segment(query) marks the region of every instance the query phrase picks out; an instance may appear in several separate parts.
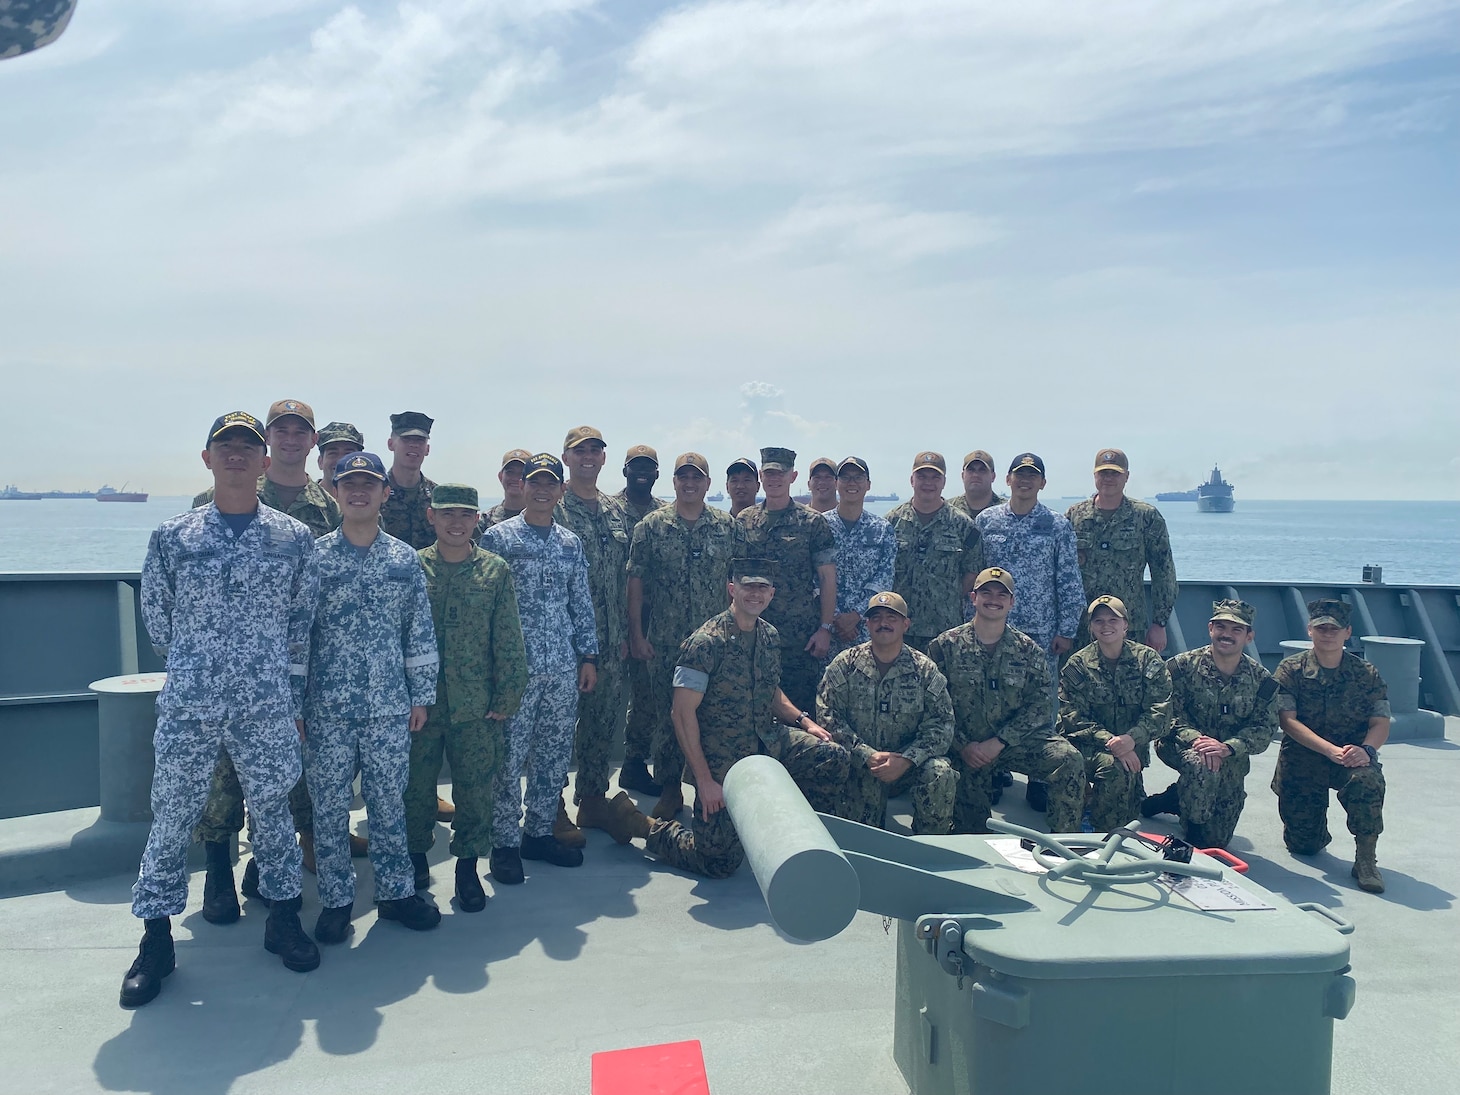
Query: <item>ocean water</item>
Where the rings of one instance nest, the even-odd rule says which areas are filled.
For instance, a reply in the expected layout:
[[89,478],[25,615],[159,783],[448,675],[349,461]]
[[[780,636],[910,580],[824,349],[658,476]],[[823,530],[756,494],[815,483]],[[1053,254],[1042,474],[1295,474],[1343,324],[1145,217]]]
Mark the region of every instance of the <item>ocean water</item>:
[[[1248,501],[1240,501],[1233,514],[1199,514],[1194,503],[1163,503],[1179,577],[1194,581],[1359,582],[1364,564],[1382,565],[1386,584],[1460,584],[1460,502],[1330,501]],[[150,532],[163,520],[187,508],[188,497],[152,498],[147,503],[98,503],[93,500],[0,501],[0,571],[136,571],[141,567]],[[1076,499],[1048,499],[1050,507],[1061,513]],[[869,508],[884,513],[893,503],[877,503]]]

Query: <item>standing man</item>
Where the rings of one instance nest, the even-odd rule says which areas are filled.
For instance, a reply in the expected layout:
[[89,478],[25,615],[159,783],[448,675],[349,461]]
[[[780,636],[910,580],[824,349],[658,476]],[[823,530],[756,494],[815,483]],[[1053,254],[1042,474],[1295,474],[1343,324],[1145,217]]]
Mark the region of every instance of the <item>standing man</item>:
[[647,672],[649,698],[646,715],[653,736],[654,774],[661,787],[661,798],[652,811],[655,817],[673,817],[683,805],[681,778],[685,760],[671,721],[674,670],[682,644],[706,621],[723,612],[738,532],[735,520],[704,502],[710,481],[708,460],[699,453],[687,452],[675,459],[673,504],[651,512],[635,529],[627,570],[627,596],[631,654]]
[[1144,795],[1141,772],[1149,763],[1149,743],[1165,734],[1170,726],[1171,677],[1162,659],[1153,649],[1128,640],[1128,609],[1118,598],[1105,594],[1090,603],[1088,625],[1096,640],[1072,655],[1061,670],[1059,727],[1064,737],[1079,749],[1085,761],[1086,780],[1094,787],[1089,802],[1092,823],[1100,832],[1118,828],[1137,817]]
[[394,454],[389,476],[390,495],[382,509],[381,524],[386,532],[418,550],[434,543],[434,533],[426,515],[434,483],[422,473],[422,463],[430,451],[429,436],[434,420],[421,412],[408,411],[390,415],[392,429],[387,448]]
[[166,521],[152,534],[142,573],[141,606],[150,641],[166,659],[167,679],[158,698],[152,801],[153,821],[133,892],[132,913],[146,922],[139,953],[123,980],[119,1002],[127,1008],[152,1001],[176,963],[169,917],[182,913],[187,901],[186,855],[191,831],[201,816],[220,748],[231,756],[245,785],[254,818],[254,841],[262,894],[272,902],[263,943],[290,968],[301,972],[317,968],[320,953],[300,925],[301,855],[290,827],[287,799],[301,772],[299,733],[310,633],[318,590],[313,538],[304,525],[259,503],[256,484],[269,465],[263,423],[240,410],[218,417],[209,429],[201,459],[215,478],[212,502]]
[[835,613],[837,586],[834,536],[821,515],[790,498],[796,476],[794,450],[771,446],[761,450],[761,479],[766,501],[746,509],[738,517],[742,541],[738,548],[744,555],[771,559],[780,574],[782,595],[769,604],[766,619],[781,634],[780,687],[804,713],[813,706],[825,658],[830,649],[832,624]]
[[321,475],[320,484],[331,497],[335,497],[333,475],[339,460],[352,453],[364,450],[363,434],[352,424],[333,420],[317,432],[318,465]]
[[982,511],[1005,501],[1004,497],[998,495],[991,489],[995,476],[995,464],[992,456],[986,450],[976,449],[965,455],[962,472],[963,493],[949,500],[949,506],[973,519]]
[[1197,847],[1226,847],[1232,838],[1246,798],[1244,781],[1250,769],[1250,757],[1266,749],[1278,730],[1276,707],[1277,683],[1260,663],[1243,653],[1252,636],[1256,608],[1240,600],[1214,601],[1208,626],[1210,645],[1180,654],[1166,662],[1172,681],[1172,729],[1156,741],[1157,756],[1178,774],[1178,781],[1142,803],[1141,816],[1150,818],[1164,812],[1181,816],[1185,840]]
[[653,494],[652,490],[659,477],[659,463],[656,450],[644,443],[628,448],[622,470],[625,480],[625,486],[623,490],[612,496],[624,512],[631,531],[644,516],[663,505]]
[[738,457],[728,466],[725,492],[730,503],[729,514],[733,517],[738,517],[741,512],[755,505],[760,487],[758,465],[748,457]]
[[356,883],[348,840],[354,777],[358,772],[372,835],[369,847],[379,916],[418,931],[435,928],[441,912],[416,894],[408,852],[404,804],[412,736],[421,729],[435,697],[438,657],[424,573],[413,549],[380,530],[379,512],[388,492],[385,467],[378,456],[364,451],[341,458],[332,480],[343,506],[342,528],[320,539],[317,550],[321,594],[311,635],[309,672],[304,704],[304,768],[316,814],[317,874],[322,907],[315,928],[316,941],[325,944],[343,943],[350,934]]
[[[655,716],[647,663],[635,654],[632,647],[633,630],[630,626],[630,648],[626,666],[626,685],[629,694],[625,733],[625,760],[618,777],[619,787],[656,796],[662,795],[663,785],[650,775],[645,761],[653,756]],[[634,445],[627,451],[623,472],[626,484],[624,490],[613,496],[623,512],[632,543],[633,534],[640,521],[663,504],[651,492],[660,475],[657,451],[648,445]],[[647,602],[641,614],[640,632],[647,632]]]
[[885,829],[888,797],[911,792],[914,834],[945,835],[952,829],[957,776],[945,754],[953,740],[953,710],[945,678],[929,658],[903,642],[910,623],[904,598],[886,591],[872,596],[865,611],[871,639],[836,655],[823,676],[818,693],[817,722],[851,753],[847,815],[848,819]]
[[1335,789],[1357,845],[1351,874],[1365,892],[1382,893],[1385,885],[1376,860],[1376,842],[1383,829],[1382,811],[1386,787],[1378,752],[1388,738],[1391,715],[1386,684],[1374,666],[1343,649],[1352,633],[1349,604],[1326,598],[1308,603],[1308,632],[1313,648],[1282,660],[1273,675],[1279,685],[1278,708],[1283,735],[1271,788],[1277,795],[1286,846],[1293,855],[1314,856],[1332,841],[1327,825],[1328,792]]
[[[544,861],[563,867],[582,866],[582,850],[562,843],[553,833],[572,750],[580,694],[592,693],[597,679],[598,646],[586,556],[580,538],[553,521],[555,508],[563,497],[564,468],[552,454],[538,453],[526,465],[526,503],[523,513],[485,531],[480,546],[504,559],[512,571],[526,651],[529,676],[522,704],[507,726],[507,756],[497,782],[490,873],[501,884],[523,883],[522,858]],[[525,767],[527,780],[525,798],[519,782]]]
[[525,484],[524,475],[526,464],[532,454],[524,449],[516,448],[504,453],[497,478],[503,490],[503,500],[481,515],[480,522],[476,533],[477,539],[489,528],[521,513],[525,504]]
[[896,537],[885,518],[864,511],[865,497],[870,485],[869,465],[862,458],[849,456],[837,468],[838,506],[824,516],[836,542],[837,608],[834,620],[832,650],[837,653],[868,640],[868,631],[862,611],[870,598],[892,587],[897,549]]
[[936,452],[921,452],[915,458],[910,482],[914,497],[890,511],[886,517],[897,539],[896,566],[893,588],[907,603],[912,616],[907,642],[923,651],[932,638],[963,623],[963,608],[978,573],[983,569],[983,553],[978,530],[973,519],[954,510],[943,498],[946,480],[944,457]]
[[[1140,642],[1160,653],[1167,645],[1166,624],[1175,605],[1178,587],[1166,524],[1160,512],[1148,503],[1126,497],[1125,488],[1129,478],[1129,461],[1124,451],[1109,448],[1100,450],[1095,456],[1095,492],[1092,498],[1075,503],[1065,513],[1074,531],[1085,595],[1091,599],[1106,594],[1119,598],[1132,614],[1131,629]],[[1149,627],[1146,622],[1144,576],[1148,566],[1150,571],[1152,609]],[[1083,627],[1076,646],[1083,646],[1091,640]]]
[[427,513],[437,541],[420,552],[440,662],[435,699],[423,728],[413,735],[405,800],[408,845],[417,890],[430,885],[427,855],[433,843],[443,755],[450,762],[455,803],[450,851],[455,858],[455,893],[462,912],[481,912],[486,902],[477,860],[493,849],[492,822],[505,743],[504,726],[518,712],[528,681],[528,665],[512,572],[501,557],[472,544],[479,516],[478,490],[468,485],[442,483],[435,487]]
[[809,508],[819,513],[826,514],[835,508],[838,503],[837,488],[836,463],[829,457],[819,457],[812,462],[808,474]]

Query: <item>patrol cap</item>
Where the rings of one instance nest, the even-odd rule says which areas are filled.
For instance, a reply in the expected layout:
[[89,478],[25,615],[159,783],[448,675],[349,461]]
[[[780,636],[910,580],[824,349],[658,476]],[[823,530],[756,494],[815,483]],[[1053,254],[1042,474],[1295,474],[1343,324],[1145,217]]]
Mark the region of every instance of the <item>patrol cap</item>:
[[342,442],[354,443],[362,451],[364,447],[363,435],[359,429],[351,423],[332,421],[318,431],[318,449],[323,450],[327,445]]
[[966,470],[973,462],[982,462],[989,471],[993,471],[996,465],[992,456],[986,450],[975,449],[966,454],[962,463],[962,468]]
[[475,511],[479,510],[479,498],[477,488],[466,484],[452,483],[442,483],[434,486],[431,492],[429,505],[434,510],[457,509]]
[[1106,608],[1118,617],[1124,620],[1129,620],[1129,615],[1124,602],[1120,599],[1111,595],[1103,595],[1094,599],[1088,607],[1087,613],[1092,619],[1096,610],[1100,608]]
[[1310,627],[1322,624],[1329,624],[1342,629],[1351,626],[1351,606],[1341,600],[1331,599],[1320,599],[1307,603]]
[[909,613],[905,600],[898,594],[894,592],[883,592],[875,595],[868,601],[867,614],[876,609],[889,609],[908,619]]
[[1245,601],[1224,599],[1213,602],[1210,621],[1224,620],[1240,624],[1252,628],[1256,612],[1255,607]]
[[1129,471],[1129,462],[1125,453],[1118,449],[1108,448],[1101,450],[1096,454],[1094,471],[1098,472],[1106,470]]
[[313,429],[315,424],[313,409],[308,404],[301,401],[290,399],[275,401],[269,408],[266,419],[266,428],[271,427],[275,422],[284,417],[293,416],[300,418]]
[[1014,594],[1014,577],[1006,570],[999,567],[990,567],[983,570],[976,576],[974,589],[977,590],[990,583],[997,583],[1007,590],[1010,594]]
[[764,447],[760,449],[762,471],[793,471],[797,455],[795,451],[787,448],[779,447]]
[[777,565],[774,560],[762,558],[747,558],[736,561],[732,568],[732,581],[736,584],[761,584],[775,586]]
[[913,473],[925,469],[935,470],[942,474],[946,474],[946,463],[943,456],[939,453],[930,451],[925,451],[917,454],[913,462]]
[[515,448],[504,453],[501,460],[500,469],[504,469],[513,463],[520,463],[525,464],[532,459],[532,454],[525,449]]
[[674,470],[676,475],[685,468],[691,467],[699,471],[707,478],[709,477],[709,464],[707,459],[704,455],[694,452],[687,452],[680,455],[675,459]]
[[538,474],[550,474],[560,483],[564,481],[564,470],[561,461],[554,455],[547,453],[539,453],[532,456],[525,462],[524,476],[527,480]]
[[337,462],[331,478],[331,483],[337,483],[348,474],[364,474],[375,478],[382,482],[387,482],[387,476],[383,462],[377,454],[362,451],[343,456]]
[[1045,466],[1043,461],[1037,454],[1026,452],[1016,456],[1009,466],[1008,475],[1022,468],[1032,468],[1038,471],[1041,477],[1045,476]]
[[414,411],[407,411],[390,415],[392,436],[412,436],[429,437],[434,420],[423,413]]
[[816,473],[819,468],[824,468],[834,476],[837,470],[835,462],[829,457],[822,456],[815,459],[811,462],[808,471],[808,476]]
[[848,456],[841,461],[837,468],[838,478],[849,469],[860,469],[864,475],[870,478],[870,470],[869,466],[865,460],[859,457],[853,456]]
[[567,433],[564,444],[564,451],[574,448],[585,441],[594,440],[604,443],[603,437],[600,431],[593,427],[584,425],[573,428]]
[[267,447],[263,424],[251,414],[241,411],[233,411],[216,418],[209,430],[205,447],[221,437],[226,432],[237,429],[246,432],[251,440],[256,440],[259,445]]
[[734,474],[738,470],[744,470],[758,477],[759,474],[756,462],[747,457],[737,457],[726,469],[726,475]]
[[627,469],[629,463],[636,459],[647,459],[654,463],[656,469],[659,464],[657,452],[653,447],[643,444],[639,444],[628,449],[625,454],[624,468]]

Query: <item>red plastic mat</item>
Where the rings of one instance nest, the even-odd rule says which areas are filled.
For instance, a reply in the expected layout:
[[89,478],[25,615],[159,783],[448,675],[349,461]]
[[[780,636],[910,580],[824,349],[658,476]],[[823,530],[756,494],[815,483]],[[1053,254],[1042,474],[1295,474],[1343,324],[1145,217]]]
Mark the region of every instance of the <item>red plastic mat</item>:
[[680,1042],[596,1053],[591,1058],[591,1095],[710,1095],[700,1042],[692,1040]]

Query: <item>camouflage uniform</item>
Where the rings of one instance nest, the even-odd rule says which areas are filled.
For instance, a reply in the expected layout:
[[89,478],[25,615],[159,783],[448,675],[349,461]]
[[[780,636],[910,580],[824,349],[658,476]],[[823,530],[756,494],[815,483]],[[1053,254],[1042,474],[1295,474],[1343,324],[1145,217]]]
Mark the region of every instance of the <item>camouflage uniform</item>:
[[492,818],[504,745],[504,722],[488,718],[489,711],[510,717],[518,711],[529,675],[512,574],[503,559],[479,548],[459,565],[443,561],[435,544],[418,553],[425,578],[440,662],[435,700],[423,729],[412,737],[409,778],[405,794],[409,852],[426,853],[434,843],[437,805],[437,786],[444,756],[451,766],[454,811],[451,854],[462,859],[488,855],[492,849]]
[[317,543],[320,597],[311,637],[310,668],[304,706],[306,730],[303,752],[305,774],[320,823],[315,830],[319,897],[327,909],[353,905],[356,889],[348,839],[354,777],[358,771],[370,826],[369,850],[378,902],[409,897],[415,892],[408,853],[404,802],[411,750],[410,709],[434,703],[438,657],[424,573],[414,550],[381,531],[364,555],[338,531]]
[[[626,689],[629,694],[625,733],[625,759],[647,760],[653,757],[655,717],[647,663],[631,657],[626,660]],[[640,507],[630,501],[626,489],[612,496],[613,500],[619,504],[625,518],[631,541],[635,530],[645,516],[666,504],[655,498],[650,506]],[[646,636],[648,632],[649,607],[646,599],[642,625]]]
[[[1226,847],[1234,832],[1246,799],[1244,781],[1250,769],[1250,757],[1267,749],[1277,729],[1276,684],[1262,665],[1244,654],[1232,677],[1224,676],[1215,664],[1210,645],[1174,656],[1166,664],[1172,680],[1171,729],[1154,744],[1159,758],[1178,773],[1177,794],[1180,818],[1189,833],[1195,825],[1204,847]],[[1233,754],[1222,758],[1217,772],[1210,771],[1192,745],[1202,735],[1227,744]]]
[[419,550],[435,543],[436,535],[427,518],[426,511],[430,504],[431,492],[437,484],[423,475],[414,487],[403,487],[396,482],[392,470],[388,475],[390,494],[381,507],[380,522],[382,529],[392,536]]
[[777,564],[779,576],[774,597],[763,615],[781,634],[781,689],[798,709],[811,710],[823,667],[820,661],[803,648],[821,623],[821,608],[815,592],[816,567],[835,563],[836,541],[822,514],[793,501],[783,510],[769,510],[763,502],[749,507],[735,518],[740,524],[741,542],[737,548],[740,557],[766,558]]
[[152,643],[166,658],[167,679],[157,701],[156,757],[151,800],[153,821],[134,890],[133,913],[141,919],[181,914],[187,898],[186,852],[190,833],[201,815],[220,747],[233,757],[252,807],[261,894],[271,899],[290,899],[301,894],[301,853],[289,826],[286,796],[301,772],[299,741],[293,719],[301,718],[309,640],[318,589],[313,539],[303,524],[261,505],[254,519],[237,538],[212,504],[167,520],[152,534],[142,572],[141,612]]
[[[317,539],[338,528],[341,522],[341,514],[337,501],[325,491],[321,483],[310,478],[291,504],[286,507],[283,503],[277,485],[265,475],[259,477],[257,492],[260,502],[272,509],[285,513],[306,525]],[[198,508],[212,502],[214,491],[211,487],[194,497],[191,508]]]
[[597,635],[584,548],[576,535],[554,522],[545,540],[520,515],[485,531],[481,546],[502,557],[512,571],[527,659],[528,679],[521,705],[506,727],[507,760],[499,776],[493,819],[494,847],[520,847],[524,797],[518,781],[526,767],[526,834],[532,836],[550,836],[571,756],[578,701],[577,681],[580,658],[598,654]]
[[[873,596],[893,589],[894,568],[897,555],[897,540],[887,520],[865,510],[857,521],[849,524],[833,509],[823,515],[836,541],[837,591],[837,615],[849,612],[861,614]],[[854,642],[845,641],[832,631],[832,654],[868,641],[869,636],[864,618],[858,624],[858,639]]]
[[64,32],[75,9],[75,0],[0,0],[0,60],[15,57],[50,44]]
[[674,671],[682,644],[706,621],[725,611],[732,559],[739,531],[734,518],[708,505],[693,524],[683,520],[671,504],[646,516],[635,529],[626,574],[640,580],[649,624],[644,635],[654,649],[654,658],[644,664],[650,693],[645,717],[650,727],[656,777],[661,783],[674,784],[680,777],[685,761],[670,719]]
[[482,534],[489,528],[518,515],[522,510],[509,510],[504,503],[499,503],[481,514],[475,534],[475,538],[478,543]]
[[1149,745],[1169,730],[1172,682],[1164,661],[1153,649],[1127,639],[1113,667],[1102,657],[1098,644],[1092,643],[1071,655],[1060,674],[1059,730],[1080,751],[1085,761],[1086,777],[1093,787],[1090,809],[1092,824],[1100,831],[1122,826],[1136,817],[1144,794],[1140,771],[1131,773],[1105,747],[1113,736],[1130,735],[1143,768],[1149,765]]
[[[855,821],[885,828],[887,798],[911,791],[914,834],[946,834],[951,830],[957,777],[946,755],[953,738],[953,710],[945,678],[928,657],[906,645],[883,674],[868,642],[836,655],[823,676],[818,692],[816,721],[851,753],[846,816]],[[900,753],[913,766],[893,784],[876,779],[867,766],[878,751]]]
[[994,763],[975,770],[966,763],[959,752],[964,746],[998,737],[1006,743],[997,762],[1048,782],[1048,822],[1052,832],[1077,832],[1083,800],[1084,764],[1077,749],[1053,733],[1048,661],[1033,639],[1008,626],[992,650],[983,646],[970,623],[948,630],[929,643],[928,655],[946,680],[954,714],[954,735],[949,757],[958,776],[953,831],[963,833],[986,832],[992,805]]
[[597,681],[593,692],[580,696],[573,750],[577,767],[574,802],[590,796],[604,796],[609,788],[613,743],[624,723],[626,703],[623,648],[627,640],[626,594],[626,569],[631,528],[619,504],[601,491],[596,494],[596,511],[568,488],[554,511],[554,521],[578,536],[588,563],[588,579],[597,634]]
[[908,603],[911,621],[905,641],[923,650],[933,637],[964,622],[963,579],[984,569],[980,534],[973,520],[944,504],[925,523],[909,501],[892,509],[886,516],[897,538],[896,573],[893,588]]
[[948,505],[956,511],[974,519],[985,509],[992,508],[1006,501],[1006,499],[995,492],[989,505],[978,510],[974,510],[969,504],[965,494],[961,493],[947,500]]
[[[1130,635],[1143,642],[1148,626],[1143,576],[1148,566],[1151,574],[1152,620],[1164,627],[1174,607],[1178,588],[1166,524],[1159,510],[1147,503],[1126,497],[1114,511],[1099,510],[1091,498],[1072,505],[1065,514],[1075,533],[1079,564],[1087,600],[1108,594],[1121,599],[1129,613]],[[1082,618],[1076,648],[1092,642],[1087,619]]]
[[[1327,819],[1329,789],[1337,790],[1340,805],[1344,808],[1350,833],[1356,837],[1381,835],[1383,828],[1382,810],[1386,787],[1382,769],[1376,761],[1360,768],[1347,768],[1311,750],[1285,735],[1280,743],[1278,761],[1270,787],[1277,795],[1287,848],[1299,854],[1314,854],[1331,842]],[[1367,734],[1369,718],[1391,716],[1386,684],[1374,666],[1347,651],[1336,669],[1323,669],[1311,649],[1283,659],[1273,674],[1279,686],[1278,711],[1292,711],[1301,722],[1325,740],[1340,746],[1361,744]]]

